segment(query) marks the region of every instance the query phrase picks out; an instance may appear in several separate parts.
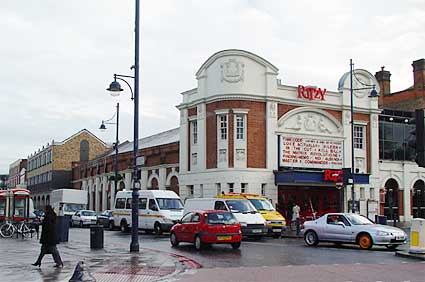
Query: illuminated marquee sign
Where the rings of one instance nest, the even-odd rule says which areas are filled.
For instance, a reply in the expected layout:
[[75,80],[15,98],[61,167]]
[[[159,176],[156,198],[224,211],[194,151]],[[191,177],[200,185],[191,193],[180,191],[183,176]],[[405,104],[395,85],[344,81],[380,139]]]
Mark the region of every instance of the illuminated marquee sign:
[[281,136],[280,156],[280,166],[285,167],[312,168],[333,169],[340,170],[343,166],[343,141],[335,140],[318,139],[302,137],[288,136]]
[[324,101],[325,99],[326,89],[323,89],[309,86],[305,86],[299,85],[298,88],[298,98],[302,98],[310,100],[320,100]]

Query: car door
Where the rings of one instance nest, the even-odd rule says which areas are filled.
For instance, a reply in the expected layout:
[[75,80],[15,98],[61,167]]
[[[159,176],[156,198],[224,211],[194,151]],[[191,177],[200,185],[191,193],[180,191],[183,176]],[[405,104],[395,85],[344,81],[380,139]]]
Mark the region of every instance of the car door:
[[147,214],[146,219],[147,217],[147,224],[146,228],[149,229],[154,229],[154,225],[157,220],[158,222],[159,216],[159,209],[157,204],[154,198],[150,198],[148,202],[148,207]]
[[183,217],[176,233],[177,237],[178,240],[188,242],[189,238],[188,232],[189,228],[189,225],[191,221],[193,214],[194,213],[190,212],[183,216]]
[[78,211],[72,216],[72,220],[74,225],[78,225],[80,220],[80,211]]
[[147,214],[147,198],[139,198],[139,224],[140,228],[145,229],[147,229],[149,217],[148,219]]
[[333,241],[348,242],[351,240],[352,234],[352,229],[351,225],[348,221],[343,215],[335,214],[334,215],[330,214],[329,216],[328,214],[326,221],[326,225],[324,229],[324,233],[323,240]]
[[199,213],[195,213],[192,217],[186,228],[187,232],[187,238],[188,242],[194,242],[196,234],[201,230],[199,230],[200,228],[201,216]]

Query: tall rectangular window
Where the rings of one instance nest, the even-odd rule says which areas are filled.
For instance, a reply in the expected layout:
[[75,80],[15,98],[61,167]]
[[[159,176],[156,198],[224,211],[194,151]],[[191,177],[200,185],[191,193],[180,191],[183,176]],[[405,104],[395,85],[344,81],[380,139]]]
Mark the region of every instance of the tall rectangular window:
[[247,183],[241,183],[241,193],[246,193],[246,191]]
[[228,183],[228,187],[229,193],[233,193],[234,191],[234,183]]
[[375,198],[375,189],[374,188],[370,188],[369,193],[369,198],[372,200],[376,199]]
[[221,191],[222,193],[221,188],[221,183],[216,183],[216,191],[217,195],[221,195]]
[[236,115],[236,139],[241,140],[243,140],[245,138],[244,135],[245,122],[244,121],[244,115]]
[[364,149],[364,126],[354,126],[354,148],[360,149]]
[[197,144],[198,138],[197,121],[195,120],[196,121],[192,121],[192,144]]
[[266,192],[266,184],[262,183],[264,184],[261,184],[261,196],[265,196]]
[[223,140],[227,140],[227,126],[228,128],[227,121],[227,115],[220,115],[220,122],[219,126],[220,130],[220,139]]

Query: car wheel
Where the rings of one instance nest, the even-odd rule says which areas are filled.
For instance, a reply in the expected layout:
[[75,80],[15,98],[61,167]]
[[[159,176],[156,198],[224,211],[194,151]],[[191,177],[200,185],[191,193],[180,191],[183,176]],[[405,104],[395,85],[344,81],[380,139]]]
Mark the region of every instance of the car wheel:
[[319,242],[318,237],[315,231],[310,230],[306,232],[304,236],[305,243],[309,246],[317,246]]
[[368,249],[372,248],[373,244],[371,237],[367,234],[363,234],[359,236],[358,241],[360,248],[364,250],[368,250]]
[[163,233],[160,223],[156,222],[154,225],[154,231],[155,235],[161,235]]
[[172,246],[175,247],[179,245],[179,241],[178,241],[175,233],[173,231],[170,235],[170,241]]
[[115,229],[114,221],[110,221],[109,224],[109,230],[114,231],[112,230],[116,230]]
[[120,229],[122,233],[127,233],[129,228],[128,227],[127,223],[125,221],[121,221],[120,225]]
[[387,248],[391,250],[395,250],[400,246],[396,245],[386,245]]
[[195,243],[194,243],[196,250],[201,250],[203,247],[203,243],[200,236],[198,234],[195,239]]
[[80,221],[79,223],[79,227],[82,228],[83,228],[83,221]]
[[238,243],[231,243],[232,248],[235,249],[239,249],[240,245],[241,247],[241,242],[236,242]]

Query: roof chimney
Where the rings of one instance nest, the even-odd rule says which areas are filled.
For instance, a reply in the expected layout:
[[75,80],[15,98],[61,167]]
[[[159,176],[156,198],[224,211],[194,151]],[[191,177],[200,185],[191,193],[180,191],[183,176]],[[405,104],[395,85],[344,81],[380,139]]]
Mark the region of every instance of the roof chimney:
[[378,102],[379,106],[382,106],[383,104],[383,97],[391,94],[390,79],[391,73],[383,69],[386,67],[382,66],[381,69],[382,70],[375,73],[375,77],[377,80],[379,84],[380,88],[379,98]]
[[415,90],[424,90],[425,86],[425,59],[418,59],[420,60],[413,61],[412,66],[413,66],[414,82],[414,86]]

